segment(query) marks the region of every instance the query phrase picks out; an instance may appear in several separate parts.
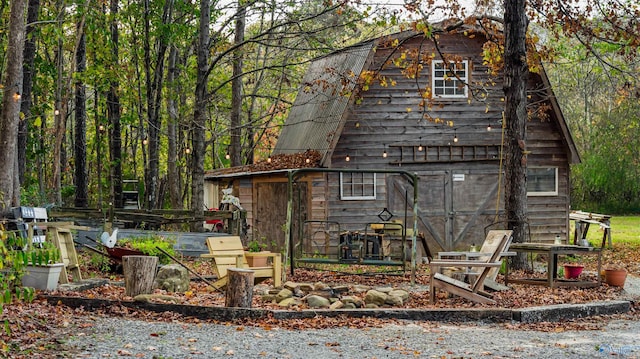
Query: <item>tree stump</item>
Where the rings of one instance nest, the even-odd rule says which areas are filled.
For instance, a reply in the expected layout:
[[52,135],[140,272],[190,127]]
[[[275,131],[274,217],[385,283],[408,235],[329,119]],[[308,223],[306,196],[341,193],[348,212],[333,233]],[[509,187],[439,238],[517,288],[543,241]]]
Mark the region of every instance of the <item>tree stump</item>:
[[225,307],[232,307],[251,308],[252,303],[254,280],[254,270],[235,268],[229,268],[227,271],[228,281],[225,298]]
[[152,293],[158,262],[158,257],[154,256],[135,255],[131,256],[122,256],[123,271],[125,283],[125,295],[133,297],[139,294],[147,294]]

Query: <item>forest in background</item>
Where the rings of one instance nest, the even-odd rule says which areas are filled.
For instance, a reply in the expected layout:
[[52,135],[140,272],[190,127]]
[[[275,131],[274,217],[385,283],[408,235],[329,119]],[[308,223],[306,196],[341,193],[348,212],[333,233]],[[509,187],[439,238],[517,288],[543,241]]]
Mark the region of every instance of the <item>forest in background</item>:
[[[130,2],[53,1],[28,0],[23,64],[23,85],[15,89],[6,81],[11,50],[2,52],[3,90],[14,92],[20,105],[20,129],[17,150],[22,205],[54,204],[58,206],[103,207],[109,203],[119,204],[124,179],[140,179],[144,208],[199,208],[203,170],[253,163],[269,155],[310,59],[364,40],[403,29],[415,28],[417,20],[473,14],[452,7],[392,8],[328,2],[186,2],[177,0]],[[572,36],[576,33],[559,26],[539,42],[555,90],[582,157],[582,163],[572,168],[573,208],[612,213],[628,213],[640,210],[637,153],[639,111],[638,68],[637,37],[622,37],[618,43],[607,42],[597,48]],[[9,29],[9,2],[1,5],[0,29]],[[8,31],[2,31],[0,41],[6,50],[9,45]],[[486,13],[490,2],[481,2],[475,13]]]

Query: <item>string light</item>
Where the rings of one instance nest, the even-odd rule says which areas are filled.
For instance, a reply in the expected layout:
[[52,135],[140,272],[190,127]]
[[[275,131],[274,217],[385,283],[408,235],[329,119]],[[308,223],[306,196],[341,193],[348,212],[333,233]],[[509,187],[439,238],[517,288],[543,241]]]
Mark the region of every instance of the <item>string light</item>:
[[305,160],[306,164],[309,164],[311,160],[309,160],[311,159],[307,157]]
[[230,154],[228,150],[225,155],[225,159],[229,160],[230,158]]
[[350,157],[348,154],[345,159],[346,162],[349,162],[350,161]]
[[57,116],[60,114],[60,111],[57,109],[54,110],[54,115]]
[[491,131],[492,129],[492,127],[490,123],[489,123],[487,127],[487,131]]
[[267,158],[267,163],[271,163],[272,160],[270,156]]
[[144,144],[142,145],[147,145],[148,143],[148,139],[145,137],[142,142]]
[[383,158],[387,158],[388,156],[388,154],[386,148],[386,144],[382,155]]
[[418,147],[418,151],[421,152],[423,151],[423,147],[421,141],[421,136],[419,139],[420,143]]
[[102,132],[105,130],[105,127],[102,125],[99,125],[98,129],[101,133]]
[[187,147],[185,150],[186,155],[187,154],[190,154],[191,152],[190,148]]
[[454,137],[453,142],[456,143],[458,142],[457,132],[458,131],[454,129]]
[[13,98],[15,101],[19,101],[21,98],[21,94],[19,92],[15,92],[13,96]]

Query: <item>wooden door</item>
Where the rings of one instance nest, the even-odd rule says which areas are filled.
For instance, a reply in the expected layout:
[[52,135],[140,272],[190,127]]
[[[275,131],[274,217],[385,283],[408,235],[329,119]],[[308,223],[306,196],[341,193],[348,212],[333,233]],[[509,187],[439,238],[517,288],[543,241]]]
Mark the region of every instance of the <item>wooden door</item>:
[[[265,236],[269,251],[279,251],[284,248],[285,236],[283,229],[287,218],[288,186],[288,182],[258,182],[254,184],[255,197],[255,212],[253,234],[254,238],[260,240]],[[293,204],[294,206],[294,219],[300,215],[302,219],[306,219],[309,198],[307,192],[307,186],[306,182],[295,183]],[[297,233],[297,227],[298,221],[293,220],[294,233]]]
[[[495,212],[496,198],[498,194],[498,178],[496,174],[477,172],[432,171],[419,174],[418,199],[418,231],[424,233],[432,253],[462,249],[466,249],[472,244],[480,245],[484,239],[484,228],[495,220]],[[409,210],[408,222],[412,220],[411,213],[413,206],[413,187],[400,176],[392,176],[388,178],[389,208],[396,215],[403,212],[406,205]],[[503,208],[502,201],[499,208]]]
[[[499,214],[503,213],[503,192],[499,189],[498,176],[496,172],[476,171],[457,172],[453,171],[450,177],[451,194],[449,220],[451,224],[451,232],[448,236],[452,239],[450,250],[466,250],[472,245],[482,245],[485,238],[485,227],[499,221]],[[501,196],[501,201],[496,203],[497,195]],[[502,227],[495,227],[496,230]]]

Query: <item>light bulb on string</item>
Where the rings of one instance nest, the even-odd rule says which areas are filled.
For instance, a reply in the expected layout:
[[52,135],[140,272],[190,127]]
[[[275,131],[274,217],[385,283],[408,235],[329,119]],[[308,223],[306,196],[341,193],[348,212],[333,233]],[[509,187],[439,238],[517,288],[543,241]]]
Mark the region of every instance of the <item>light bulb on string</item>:
[[387,154],[386,146],[385,148],[382,155],[383,158],[387,158],[388,156],[388,152]]
[[418,151],[421,152],[422,152],[424,148],[423,147],[421,141],[421,136],[419,140],[420,142],[418,147]]
[[267,163],[271,163],[272,160],[270,156],[267,158]]
[[458,130],[454,130],[454,137],[453,142],[456,143],[458,142],[457,131]]
[[148,139],[145,137],[142,142],[144,146],[145,144],[145,147],[148,143]]
[[230,153],[227,151],[225,155],[225,159],[229,160],[230,158]]
[[348,162],[350,161],[350,157],[348,154],[345,158],[345,161]]
[[492,127],[490,123],[489,123],[486,129],[487,129],[488,132],[492,130]]
[[187,147],[185,150],[186,155],[187,154],[190,154],[191,153],[191,149]]

